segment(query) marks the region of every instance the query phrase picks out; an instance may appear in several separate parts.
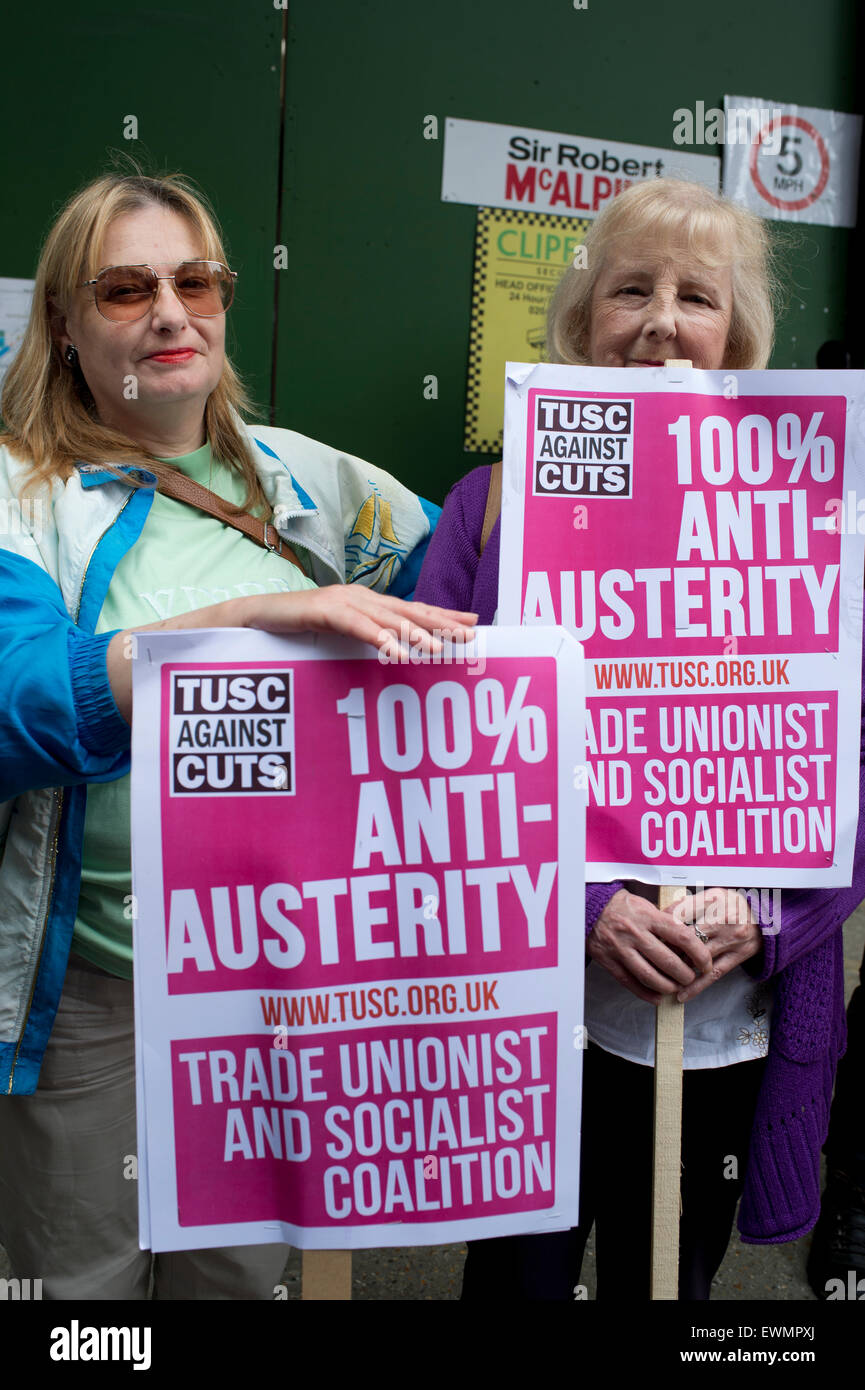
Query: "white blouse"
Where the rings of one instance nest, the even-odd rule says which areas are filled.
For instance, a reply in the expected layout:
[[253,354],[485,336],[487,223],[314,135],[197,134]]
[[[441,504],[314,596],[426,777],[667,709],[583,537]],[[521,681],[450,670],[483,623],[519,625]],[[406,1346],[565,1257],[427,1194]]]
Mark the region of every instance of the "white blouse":
[[[685,1004],[683,1068],[688,1069],[714,1068],[767,1056],[772,998],[771,986],[766,982],[758,983],[738,966]],[[586,971],[585,990],[585,1023],[588,1038],[606,1051],[640,1064],[654,1066],[655,1023],[656,1007],[638,998],[622,985],[600,964],[591,961]]]

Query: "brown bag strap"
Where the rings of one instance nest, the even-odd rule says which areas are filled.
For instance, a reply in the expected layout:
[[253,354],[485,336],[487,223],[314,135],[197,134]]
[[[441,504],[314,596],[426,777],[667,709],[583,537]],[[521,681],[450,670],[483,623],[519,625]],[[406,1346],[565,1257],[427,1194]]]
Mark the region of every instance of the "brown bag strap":
[[302,565],[288,543],[281,538],[272,523],[266,522],[245,512],[233,513],[229,511],[224,501],[214,493],[177,470],[160,477],[157,486],[159,492],[174,499],[195,507],[241,532],[263,548],[289,561],[304,573]]
[[501,510],[503,461],[498,461],[491,466],[489,486],[483,522],[480,542],[479,555],[482,554]]

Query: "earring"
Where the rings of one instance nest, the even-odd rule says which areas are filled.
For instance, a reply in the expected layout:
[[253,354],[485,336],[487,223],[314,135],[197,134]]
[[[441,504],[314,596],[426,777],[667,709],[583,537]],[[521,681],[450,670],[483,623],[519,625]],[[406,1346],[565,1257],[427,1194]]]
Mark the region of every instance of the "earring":
[[78,362],[78,349],[71,343],[65,348],[65,360],[68,365],[73,368],[77,366]]

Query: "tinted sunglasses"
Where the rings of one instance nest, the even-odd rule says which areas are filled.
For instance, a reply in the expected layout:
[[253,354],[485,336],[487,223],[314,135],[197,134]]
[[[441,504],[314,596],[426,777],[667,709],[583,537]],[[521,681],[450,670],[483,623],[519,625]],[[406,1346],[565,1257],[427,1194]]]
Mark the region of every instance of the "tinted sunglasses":
[[93,286],[96,306],[103,318],[117,322],[131,322],[144,317],[151,309],[157,293],[160,280],[171,280],[178,297],[186,309],[194,315],[207,317],[216,316],[226,312],[232,302],[237,274],[221,263],[207,260],[189,260],[178,265],[173,275],[158,276],[153,267],[147,265],[113,266],[101,270],[96,277],[83,283],[80,287]]

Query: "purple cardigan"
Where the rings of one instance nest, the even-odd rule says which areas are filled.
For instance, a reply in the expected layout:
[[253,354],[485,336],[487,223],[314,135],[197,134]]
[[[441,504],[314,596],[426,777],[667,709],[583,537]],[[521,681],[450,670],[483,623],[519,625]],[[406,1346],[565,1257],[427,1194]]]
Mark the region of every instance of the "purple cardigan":
[[[768,1061],[754,1119],[747,1169],[738,1222],[743,1240],[758,1244],[791,1241],[810,1231],[818,1218],[820,1202],[820,1148],[826,1136],[835,1070],[846,1041],[842,924],[865,896],[865,833],[863,759],[860,752],[860,811],[855,850],[853,886],[838,890],[784,889],[779,932],[763,936],[763,951],[744,966],[758,980],[776,977]],[[478,554],[490,474],[489,466],[473,470],[452,488],[429,546],[413,598],[452,609],[477,612],[481,623],[491,623],[497,607],[500,521],[496,522],[482,556]],[[623,886],[621,882],[586,885],[586,929],[590,932],[611,896]]]

